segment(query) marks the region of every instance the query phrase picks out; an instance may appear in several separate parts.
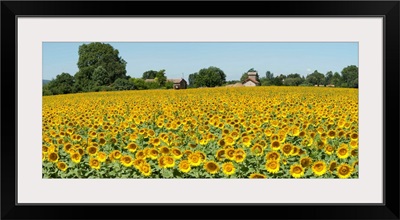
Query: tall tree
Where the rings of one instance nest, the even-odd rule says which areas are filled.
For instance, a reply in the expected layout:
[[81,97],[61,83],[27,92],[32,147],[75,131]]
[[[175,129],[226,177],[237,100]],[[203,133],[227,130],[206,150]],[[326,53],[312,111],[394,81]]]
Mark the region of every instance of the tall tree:
[[325,78],[324,74],[320,73],[316,70],[311,74],[309,74],[306,78],[306,79],[310,84],[315,85],[323,85],[325,81]]
[[354,65],[352,65],[345,67],[341,72],[344,85],[344,86],[352,88],[358,88],[358,67]]
[[[78,63],[77,63],[79,70],[77,74],[78,75],[76,81],[82,81],[93,80],[93,74],[97,67],[101,67],[106,70],[101,72],[102,73],[107,72],[107,83],[111,83],[120,78],[126,78],[126,66],[127,62],[119,56],[119,51],[115,49],[109,44],[97,42],[81,45],[78,52],[79,56]],[[83,86],[84,82],[78,82],[79,87]],[[80,88],[83,90],[91,90],[88,88]],[[93,81],[92,84],[96,84]]]
[[333,73],[334,72],[330,71],[326,73],[325,76],[325,85],[327,85],[332,84],[333,74]]

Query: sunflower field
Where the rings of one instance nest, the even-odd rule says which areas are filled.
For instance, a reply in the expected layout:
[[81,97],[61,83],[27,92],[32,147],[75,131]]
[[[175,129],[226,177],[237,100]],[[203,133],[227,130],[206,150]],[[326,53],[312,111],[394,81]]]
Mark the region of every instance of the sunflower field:
[[152,90],[86,93],[50,96],[43,96],[42,121],[42,178],[358,178],[358,89],[314,87],[243,87],[235,88],[221,87],[180,90]]

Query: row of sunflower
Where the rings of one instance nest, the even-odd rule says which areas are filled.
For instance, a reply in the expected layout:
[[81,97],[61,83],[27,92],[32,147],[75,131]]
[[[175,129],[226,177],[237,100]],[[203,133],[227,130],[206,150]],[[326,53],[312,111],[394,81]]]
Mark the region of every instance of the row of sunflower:
[[43,141],[42,154],[44,178],[358,178],[358,113],[357,90],[341,89],[268,87],[264,88],[224,88],[171,91],[134,91],[79,94],[43,97]]

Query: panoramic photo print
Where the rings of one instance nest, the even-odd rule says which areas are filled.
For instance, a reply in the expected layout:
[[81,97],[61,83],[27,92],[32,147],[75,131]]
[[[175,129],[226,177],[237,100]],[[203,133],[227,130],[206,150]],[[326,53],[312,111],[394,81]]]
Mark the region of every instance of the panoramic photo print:
[[173,178],[203,178],[238,179],[250,178],[311,179],[359,179],[358,124],[358,43],[354,42],[43,42],[42,105],[42,179],[63,178],[123,178],[127,179],[148,178],[158,179]]

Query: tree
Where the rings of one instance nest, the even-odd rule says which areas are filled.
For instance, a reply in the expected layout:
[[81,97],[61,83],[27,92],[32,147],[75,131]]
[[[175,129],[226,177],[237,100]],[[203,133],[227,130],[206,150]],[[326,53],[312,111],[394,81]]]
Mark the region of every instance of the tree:
[[98,86],[102,86],[109,85],[111,84],[110,77],[109,79],[108,74],[106,70],[106,69],[101,66],[98,66],[93,72],[92,80],[93,80],[94,85]]
[[341,75],[337,72],[335,72],[332,77],[331,81],[331,85],[332,84],[336,86],[340,86],[342,83],[342,79]]
[[324,74],[320,73],[316,70],[311,74],[307,75],[306,79],[308,83],[312,84],[313,85],[323,85],[325,81],[325,77]]
[[135,89],[142,90],[148,89],[146,85],[145,80],[144,80],[141,78],[132,78],[128,79],[132,82],[133,82]]
[[295,73],[296,74],[291,74],[287,75],[285,79],[284,80],[283,85],[290,86],[298,86],[303,83],[304,80],[303,79],[299,74]]
[[135,87],[134,83],[127,79],[123,78],[119,78],[113,83],[112,87],[116,90],[131,90],[135,89]]
[[358,67],[354,65],[351,65],[346,67],[341,71],[343,83],[345,87],[356,88],[358,88]]
[[119,78],[126,78],[126,66],[127,62],[119,56],[119,51],[115,49],[109,44],[97,42],[92,42],[94,43],[80,45],[78,53],[79,55],[78,63],[77,64],[79,69],[78,76],[79,80],[92,80],[95,69],[101,66],[103,69],[104,67],[108,79],[104,81],[113,82]]
[[74,92],[73,88],[74,82],[74,77],[69,74],[70,73],[64,73],[64,72],[59,75],[56,76],[56,78],[52,80],[47,84],[45,88],[46,90],[46,94],[50,94],[50,93],[55,95],[58,94],[66,94]]
[[273,80],[274,82],[274,74],[269,71],[266,71],[266,75],[265,77],[261,77],[260,80],[262,86],[269,86],[274,85]]
[[165,75],[165,70],[163,69],[161,70],[156,73],[156,77],[154,78],[159,85],[160,86],[162,87],[165,86],[167,78]]
[[153,70],[149,70],[145,72],[144,72],[142,76],[142,79],[154,79],[156,76],[158,72],[158,71]]
[[226,81],[226,76],[224,72],[220,69],[216,67],[210,66],[211,67],[201,69],[198,73],[190,74],[189,77],[189,84],[193,87],[197,88],[198,87],[204,87],[202,86],[211,87],[220,86],[224,84]]
[[333,84],[332,83],[333,75],[332,71],[330,71],[326,73],[325,76],[325,85]]

